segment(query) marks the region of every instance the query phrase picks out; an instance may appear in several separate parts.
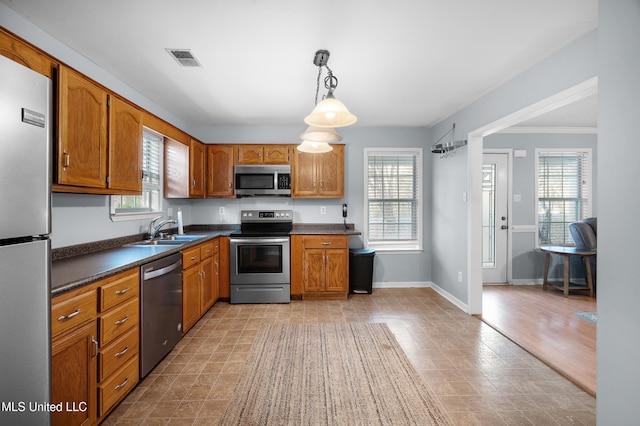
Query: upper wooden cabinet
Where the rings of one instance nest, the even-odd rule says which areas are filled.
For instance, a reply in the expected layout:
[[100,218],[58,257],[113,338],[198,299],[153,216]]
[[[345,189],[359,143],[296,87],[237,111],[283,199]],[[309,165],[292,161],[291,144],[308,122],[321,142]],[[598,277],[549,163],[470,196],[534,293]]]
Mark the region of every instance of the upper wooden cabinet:
[[207,196],[212,197],[229,198],[234,196],[234,145],[207,145]]
[[289,146],[287,145],[237,145],[237,159],[236,164],[290,164]]
[[191,139],[189,150],[189,175],[191,183],[189,191],[189,198],[205,198],[205,145],[195,139]]
[[0,54],[33,70],[48,77],[52,78],[52,68],[56,65],[50,58],[14,36],[0,29]]
[[142,115],[140,110],[114,95],[108,93],[105,89],[78,73],[64,66],[60,66],[59,74],[58,113],[58,126],[55,182],[64,187],[53,187],[57,191],[65,191],[82,192],[82,189],[71,189],[72,187],[91,188],[92,192],[109,194],[126,193],[140,193],[142,186]]
[[327,153],[317,154],[304,153],[294,149],[292,171],[292,197],[319,198],[340,198],[344,197],[344,145],[333,145],[333,150]]
[[56,183],[61,184],[85,187],[106,188],[107,152],[107,92],[78,73],[61,65],[59,74],[58,115],[57,168],[57,176]]
[[111,96],[109,106],[109,161],[108,188],[118,190],[125,190],[137,192],[142,192],[142,115],[141,111],[116,97]]

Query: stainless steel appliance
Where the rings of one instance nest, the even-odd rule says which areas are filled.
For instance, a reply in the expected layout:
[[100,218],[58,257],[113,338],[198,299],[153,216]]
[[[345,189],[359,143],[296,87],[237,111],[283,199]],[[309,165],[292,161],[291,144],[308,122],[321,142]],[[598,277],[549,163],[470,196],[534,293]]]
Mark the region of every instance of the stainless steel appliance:
[[51,399],[51,352],[50,348],[51,254],[49,235],[51,231],[50,200],[51,128],[51,80],[0,55],[0,198],[2,205],[0,216],[0,350],[0,424],[50,425],[50,412],[43,410],[30,410],[35,404],[49,403]]
[[241,215],[241,230],[230,235],[230,303],[290,303],[290,241],[289,234],[292,228],[293,220],[293,213],[289,210],[273,210],[269,211],[249,210],[242,210]]
[[291,169],[290,165],[237,165],[234,167],[235,179],[235,194],[240,197],[249,196],[291,196],[291,189],[290,185],[291,179]]
[[144,377],[169,353],[182,337],[182,257],[179,252],[141,266],[141,323],[140,370],[140,378]]

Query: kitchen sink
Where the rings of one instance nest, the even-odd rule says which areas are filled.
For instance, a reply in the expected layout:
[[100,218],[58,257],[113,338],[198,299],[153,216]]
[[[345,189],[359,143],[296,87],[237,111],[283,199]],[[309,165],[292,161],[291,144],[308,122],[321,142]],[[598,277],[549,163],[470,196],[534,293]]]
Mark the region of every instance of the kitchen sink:
[[176,234],[174,235],[170,235],[160,238],[139,241],[132,243],[126,245],[128,246],[179,246],[205,237],[205,235],[182,235]]

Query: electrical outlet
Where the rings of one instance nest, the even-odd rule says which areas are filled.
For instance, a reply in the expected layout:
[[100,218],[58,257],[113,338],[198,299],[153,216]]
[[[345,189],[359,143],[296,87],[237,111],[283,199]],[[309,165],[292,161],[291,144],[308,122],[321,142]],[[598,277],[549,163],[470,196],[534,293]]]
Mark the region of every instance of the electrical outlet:
[[320,209],[320,214],[325,215],[326,213],[326,206],[321,206]]
[[458,282],[462,282],[463,278],[462,273],[461,271],[458,271]]
[[224,216],[226,212],[225,211],[225,207],[219,207],[219,214],[220,216]]
[[167,207],[167,215],[169,218],[173,217],[173,208],[169,207],[168,209]]

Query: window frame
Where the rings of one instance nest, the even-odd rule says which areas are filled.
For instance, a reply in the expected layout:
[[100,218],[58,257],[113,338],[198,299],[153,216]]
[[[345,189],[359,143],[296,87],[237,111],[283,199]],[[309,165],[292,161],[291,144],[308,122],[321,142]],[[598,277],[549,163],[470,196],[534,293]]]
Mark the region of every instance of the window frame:
[[[380,252],[400,254],[407,253],[423,252],[423,216],[424,212],[423,193],[424,163],[423,148],[419,147],[411,148],[390,148],[366,147],[362,150],[364,155],[363,174],[364,200],[363,204],[364,226],[363,234],[365,247],[374,249]],[[369,182],[369,174],[368,165],[370,156],[386,156],[395,157],[402,155],[412,155],[416,157],[415,196],[416,239],[395,241],[388,241],[370,240],[369,225],[369,200],[368,196]]]
[[[142,188],[142,192],[149,188],[153,190],[158,190],[159,194],[158,201],[158,208],[153,210],[145,209],[116,209],[116,201],[117,197],[129,196],[127,195],[111,195],[109,198],[109,211],[110,219],[115,222],[133,220],[150,219],[163,214],[164,184],[163,180],[164,156],[164,148],[165,138],[162,134],[143,126],[143,142],[145,133],[161,141],[160,142],[158,164],[159,179],[157,184],[152,184],[146,183],[143,179]],[[134,195],[140,197],[143,195]]]
[[[586,167],[583,166],[581,175],[582,185],[581,193],[587,192],[586,197],[581,197],[586,205],[579,208],[577,221],[579,221],[592,216],[593,196],[593,182],[592,178],[593,168],[593,157],[591,148],[535,148],[535,189],[535,202],[534,206],[535,210],[535,244],[537,249],[541,246],[552,245],[557,246],[560,244],[540,244],[540,227],[539,212],[540,198],[539,194],[540,186],[540,158],[543,153],[561,153],[574,154],[577,156],[584,156],[583,163],[586,163]],[[565,239],[565,243],[563,246],[571,247],[575,245]]]

